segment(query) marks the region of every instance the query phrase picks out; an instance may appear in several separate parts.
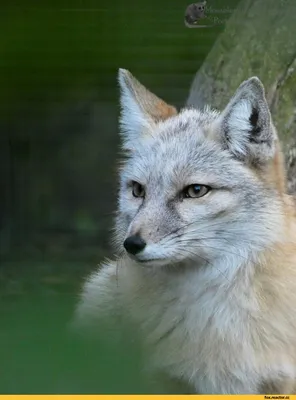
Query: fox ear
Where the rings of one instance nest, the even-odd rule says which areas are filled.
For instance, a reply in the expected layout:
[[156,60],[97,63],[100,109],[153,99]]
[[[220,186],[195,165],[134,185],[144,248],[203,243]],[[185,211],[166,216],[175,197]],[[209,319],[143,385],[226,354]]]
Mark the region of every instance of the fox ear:
[[222,140],[223,147],[228,149],[235,157],[241,160],[255,164],[263,164],[274,157],[277,137],[275,129],[272,123],[270,112],[265,96],[264,88],[260,80],[256,77],[252,77],[241,84],[227,106],[218,119],[219,139]]
[[167,104],[147,89],[128,71],[123,69],[119,69],[118,78],[121,93],[120,100],[121,109],[120,122],[121,134],[123,138],[123,147],[130,150],[135,147],[139,137],[147,135],[153,135],[153,129],[157,123],[177,114],[177,110],[172,106]]

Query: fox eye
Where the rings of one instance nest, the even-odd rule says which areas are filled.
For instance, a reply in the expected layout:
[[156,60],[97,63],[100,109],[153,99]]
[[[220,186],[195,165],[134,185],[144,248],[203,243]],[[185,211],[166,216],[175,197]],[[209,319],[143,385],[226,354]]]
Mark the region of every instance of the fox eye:
[[138,198],[139,197],[144,197],[145,195],[145,191],[143,186],[139,183],[135,181],[133,181],[132,184],[132,192],[133,196]]
[[184,198],[198,198],[202,197],[208,193],[211,189],[210,187],[205,185],[193,184],[194,185],[187,186],[184,190],[183,192]]

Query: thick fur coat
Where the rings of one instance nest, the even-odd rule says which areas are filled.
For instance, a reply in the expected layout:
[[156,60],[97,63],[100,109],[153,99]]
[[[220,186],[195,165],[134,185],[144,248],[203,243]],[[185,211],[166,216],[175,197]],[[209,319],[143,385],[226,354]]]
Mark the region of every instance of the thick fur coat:
[[97,320],[117,310],[121,316],[135,326],[140,334],[147,352],[146,362],[153,369],[167,374],[171,379],[180,381],[187,385],[189,391],[203,394],[296,393],[296,240],[295,207],[291,197],[286,194],[286,178],[281,150],[260,80],[254,77],[242,83],[223,112],[209,109],[184,109],[179,112],[146,89],[127,70],[120,70],[119,77],[121,92],[121,134],[125,156],[120,167],[120,184],[116,230],[117,260],[106,262],[86,280],[76,314],[77,324],[90,326]]

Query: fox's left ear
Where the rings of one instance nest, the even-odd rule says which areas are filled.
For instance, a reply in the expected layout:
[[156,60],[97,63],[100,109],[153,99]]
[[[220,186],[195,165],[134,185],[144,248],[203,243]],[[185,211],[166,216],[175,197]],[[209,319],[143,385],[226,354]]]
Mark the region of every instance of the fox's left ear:
[[270,159],[274,157],[276,146],[277,135],[272,122],[268,104],[265,97],[265,93],[263,85],[257,77],[252,77],[242,83],[229,103],[218,119],[218,136],[220,141],[222,141],[223,147],[228,149],[235,157],[243,161],[258,165],[267,163]]
[[119,69],[118,78],[121,94],[120,98],[121,110],[120,120],[121,134],[123,138],[123,148],[130,150],[137,146],[138,139],[142,136],[149,135],[153,135],[153,129],[157,123],[177,114],[176,108],[167,104],[147,89],[128,71],[123,69]]

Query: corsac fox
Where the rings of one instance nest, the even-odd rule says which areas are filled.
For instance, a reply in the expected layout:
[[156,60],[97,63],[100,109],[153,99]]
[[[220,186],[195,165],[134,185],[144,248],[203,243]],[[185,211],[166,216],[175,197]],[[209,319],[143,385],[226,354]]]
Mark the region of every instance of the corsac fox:
[[120,130],[124,155],[119,174],[120,182],[115,241],[117,248],[115,261],[107,261],[86,280],[76,314],[77,324],[91,324],[106,315],[120,309],[121,316],[136,326],[149,356],[147,363],[150,367],[187,386],[189,392],[204,394],[296,393],[296,240],[295,207],[292,198],[287,194],[284,162],[276,130],[273,124],[261,81],[256,77],[252,77],[241,84],[224,110],[220,112],[207,107],[202,110],[191,108],[178,110],[150,92],[126,70],[119,69],[121,103]]

